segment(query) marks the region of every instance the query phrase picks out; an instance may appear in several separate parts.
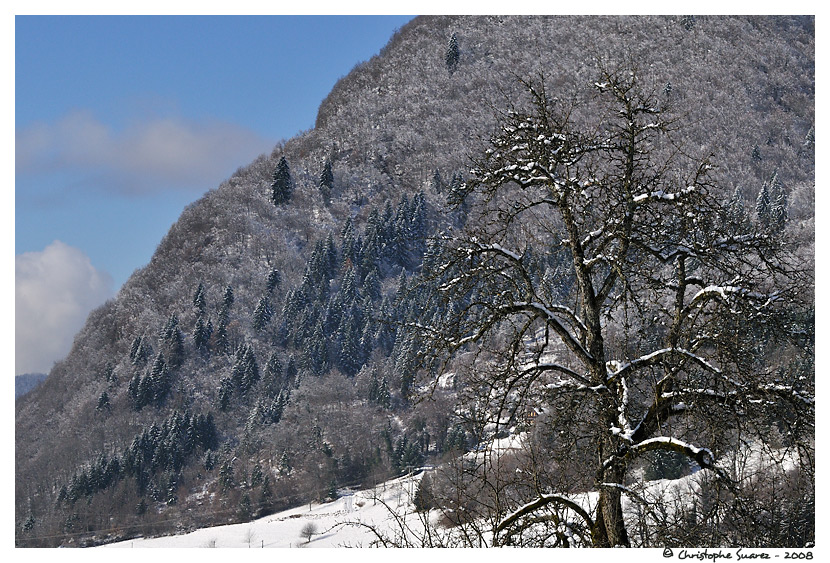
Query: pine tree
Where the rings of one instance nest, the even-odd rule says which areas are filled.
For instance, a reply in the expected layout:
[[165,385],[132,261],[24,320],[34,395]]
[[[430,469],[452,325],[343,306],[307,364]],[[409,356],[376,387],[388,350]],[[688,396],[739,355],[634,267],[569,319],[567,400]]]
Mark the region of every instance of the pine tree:
[[770,223],[771,215],[771,204],[768,185],[765,181],[756,199],[755,209],[758,221],[762,226],[768,225]]
[[184,361],[185,356],[184,337],[178,326],[174,326],[167,337],[166,344],[168,354],[167,355],[168,366],[172,369],[178,369]]
[[229,336],[227,330],[227,319],[220,318],[219,324],[215,332],[213,339],[214,340],[213,349],[222,354],[228,354],[230,351],[230,345]]
[[220,469],[219,476],[219,482],[221,486],[223,491],[225,491],[234,487],[235,483],[232,461],[228,460],[223,463]]
[[286,451],[284,450],[280,458],[278,466],[278,471],[280,475],[287,476],[292,472],[292,468],[290,464],[288,456]]
[[258,462],[252,470],[251,474],[250,483],[251,488],[256,487],[262,484],[264,479],[264,474],[261,466]]
[[385,408],[389,408],[391,404],[391,393],[389,387],[387,378],[384,376],[382,379],[378,388],[376,400],[377,404]]
[[812,147],[815,143],[815,132],[814,127],[811,126],[806,135],[803,144],[804,147]]
[[245,349],[243,357],[244,372],[243,383],[244,392],[247,393],[251,388],[260,378],[259,367],[252,346],[248,345]]
[[253,326],[256,331],[262,331],[271,320],[273,312],[267,295],[260,299],[254,312],[253,319]]
[[267,380],[267,385],[266,387],[269,397],[276,397],[280,390],[284,388],[285,386],[283,365],[279,355],[277,352],[272,352],[266,365],[265,372]]
[[232,286],[228,285],[224,291],[223,298],[222,317],[227,318],[229,314],[231,308],[234,302],[234,294]]
[[284,156],[282,156],[273,174],[272,189],[272,202],[276,205],[284,204],[290,200],[293,190],[293,184],[288,164]]
[[335,338],[339,345],[339,363],[340,367],[345,374],[349,376],[354,376],[362,365],[359,343],[360,336],[354,312],[354,307],[349,313],[343,316]]
[[725,227],[732,235],[744,231],[748,216],[743,204],[740,187],[737,185],[728,203],[725,207],[725,214],[722,221]]
[[151,400],[158,405],[162,402],[170,390],[172,383],[170,379],[168,364],[165,359],[163,352],[160,351],[157,356],[153,364],[150,376],[147,378],[149,381],[149,390],[151,394]]
[[261,491],[258,504],[259,504],[262,510],[268,510],[269,507],[273,500],[273,492],[270,480],[270,476],[266,474],[263,479]]
[[325,162],[319,178],[318,187],[322,195],[324,203],[330,204],[334,178],[333,175],[331,162],[327,159]]
[[453,33],[450,39],[445,55],[445,62],[450,76],[452,76],[457,69],[460,56],[460,52],[457,37],[455,33]]
[[380,276],[376,266],[369,270],[363,282],[363,293],[373,301],[379,301],[382,297]]
[[434,496],[432,488],[432,480],[429,473],[425,473],[420,480],[414,496],[413,502],[415,510],[419,512],[424,512],[429,510],[434,507]]
[[193,335],[194,345],[197,350],[207,349],[210,337],[207,327],[204,322],[203,318],[200,314],[196,320],[193,331]]
[[341,231],[341,242],[340,246],[343,263],[349,262],[354,263],[357,257],[356,246],[356,241],[353,223],[351,217],[348,216]]
[[433,191],[437,194],[441,193],[443,189],[443,181],[440,173],[438,169],[435,169],[431,181],[430,186]]
[[229,408],[232,396],[233,387],[234,383],[231,377],[225,377],[220,378],[220,385],[218,395],[218,408],[224,412]]
[[285,386],[297,386],[298,384],[297,378],[298,374],[298,370],[294,356],[290,355],[286,366],[285,373]]
[[316,375],[321,375],[329,370],[330,365],[328,358],[328,349],[327,344],[328,340],[325,335],[322,324],[322,322],[318,322],[310,339],[307,344],[306,355],[306,365],[310,371]]
[[773,232],[780,233],[784,228],[788,219],[788,197],[776,171],[770,179],[770,226]]
[[193,299],[193,304],[201,314],[204,314],[206,305],[206,301],[204,293],[204,288],[203,283],[200,282],[194,294]]
[[269,272],[267,279],[266,288],[269,294],[273,292],[281,283],[282,280],[281,273],[275,268]]
[[108,394],[105,389],[99,397],[96,407],[96,411],[109,410],[110,406],[110,402]]

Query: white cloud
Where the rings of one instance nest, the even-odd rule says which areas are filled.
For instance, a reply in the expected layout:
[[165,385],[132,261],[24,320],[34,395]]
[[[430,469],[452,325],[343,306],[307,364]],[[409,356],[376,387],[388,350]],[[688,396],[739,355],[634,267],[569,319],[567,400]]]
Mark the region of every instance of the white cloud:
[[55,361],[63,358],[69,351],[75,335],[80,329],[90,311],[104,302],[113,295],[113,280],[109,274],[94,267],[87,256],[81,250],[56,240],[40,252],[28,252],[15,256],[15,373],[48,372]]
[[75,111],[52,123],[36,123],[16,133],[16,173],[32,175],[68,171],[85,176],[84,185],[133,194],[170,189],[208,189],[216,186],[240,165],[271,149],[273,143],[242,127],[224,122],[199,123],[178,118],[155,118],[138,121],[122,130],[116,130],[100,121],[88,111]]

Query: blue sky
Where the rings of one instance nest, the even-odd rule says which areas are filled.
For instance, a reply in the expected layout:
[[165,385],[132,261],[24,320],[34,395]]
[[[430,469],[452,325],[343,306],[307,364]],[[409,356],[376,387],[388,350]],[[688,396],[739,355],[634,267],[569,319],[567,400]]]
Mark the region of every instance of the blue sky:
[[[262,153],[269,152],[276,142],[313,126],[318,105],[336,82],[359,62],[374,56],[411,16],[60,16],[16,16],[15,21],[15,200],[16,373],[48,370],[66,351],[90,309],[112,296],[135,269],[147,263],[158,243],[185,206]],[[54,350],[44,350],[43,341],[52,341]]]

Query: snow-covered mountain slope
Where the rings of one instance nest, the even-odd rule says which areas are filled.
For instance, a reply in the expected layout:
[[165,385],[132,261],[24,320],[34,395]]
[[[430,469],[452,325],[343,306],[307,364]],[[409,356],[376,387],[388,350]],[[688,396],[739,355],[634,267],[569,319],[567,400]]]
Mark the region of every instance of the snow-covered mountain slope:
[[[356,491],[342,490],[339,498],[330,502],[305,505],[280,512],[250,522],[204,528],[183,534],[151,538],[138,538],[102,546],[102,548],[318,548],[391,546],[405,535],[407,539],[401,545],[430,545],[424,533],[427,518],[433,530],[432,540],[439,544],[464,545],[463,537],[450,530],[435,534],[442,511],[434,510],[427,515],[415,511],[413,500],[419,483],[425,472],[421,471],[379,484],[374,488]],[[711,476],[704,472],[697,472],[678,479],[646,481],[626,488],[628,493],[623,503],[626,520],[633,526],[638,519],[654,520],[658,516],[647,507],[668,499],[669,517],[685,517],[680,512],[695,508],[699,500],[702,482]],[[789,451],[769,452],[765,455],[756,449],[749,448],[739,459],[724,459],[724,470],[728,464],[741,473],[756,473],[768,467],[770,455],[781,458],[780,471],[791,471],[798,465],[795,454]],[[481,462],[483,456],[499,456],[522,447],[523,435],[513,435],[507,438],[497,439],[477,451],[464,454],[466,459]],[[595,510],[598,497],[594,491],[570,496],[573,501],[590,513]],[[575,537],[573,547],[581,546]]]
[[[341,491],[342,497],[327,503],[313,503],[274,514],[246,523],[204,528],[184,534],[153,538],[139,538],[101,546],[107,548],[272,548],[294,548],[371,547],[378,539],[371,529],[373,527],[385,535],[392,535],[397,522],[394,516],[401,518],[416,532],[421,526],[421,520],[414,510],[412,502],[418,482],[424,473],[420,472],[380,484],[373,489],[354,491]],[[302,531],[314,527],[310,539]]]

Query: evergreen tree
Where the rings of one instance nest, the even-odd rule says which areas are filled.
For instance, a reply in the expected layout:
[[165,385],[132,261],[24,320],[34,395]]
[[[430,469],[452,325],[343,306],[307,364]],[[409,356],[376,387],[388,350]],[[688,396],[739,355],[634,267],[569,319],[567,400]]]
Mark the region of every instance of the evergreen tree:
[[741,194],[740,187],[737,185],[728,203],[725,207],[725,213],[722,221],[725,229],[731,234],[737,234],[745,230],[745,226],[748,220],[748,216],[744,206]]
[[333,278],[337,269],[337,250],[334,242],[332,233],[329,232],[323,244],[323,252],[326,262],[326,271],[329,278]]
[[325,334],[322,320],[317,322],[313,331],[305,343],[301,358],[303,367],[315,375],[321,375],[329,370],[330,365],[328,358],[328,339]]
[[229,336],[227,330],[227,319],[220,319],[219,324],[215,332],[213,349],[222,354],[228,354],[230,351],[230,345]]
[[132,344],[130,354],[130,359],[133,366],[140,368],[146,365],[147,362],[153,353],[153,347],[142,337],[137,337]]
[[109,410],[110,406],[110,402],[108,394],[106,390],[99,396],[98,402],[97,400],[96,410],[99,411],[105,410]]
[[221,486],[223,491],[229,490],[235,486],[234,472],[233,471],[232,461],[226,460],[222,465],[220,469],[219,476],[219,482]]
[[264,329],[271,320],[273,312],[267,295],[260,299],[254,312],[253,319],[253,326],[256,331],[260,331]]
[[204,322],[203,317],[199,315],[196,320],[193,331],[193,335],[194,345],[197,350],[207,349],[209,344],[210,334],[207,327]]
[[264,476],[261,465],[257,463],[252,470],[250,480],[250,484],[251,488],[260,486],[263,482]]
[[178,326],[178,317],[174,312],[168,319],[160,334],[159,339],[162,342],[169,342],[172,337],[174,332]]
[[286,451],[284,450],[280,458],[278,465],[278,471],[280,475],[285,476],[290,475],[292,471],[292,468],[290,464],[289,458]]
[[450,76],[452,76],[457,69],[460,56],[460,52],[457,37],[455,33],[453,33],[450,39],[445,55],[445,62]]
[[320,174],[318,183],[318,187],[322,195],[324,203],[330,204],[334,178],[333,175],[331,162],[327,159],[324,164],[323,169]]
[[773,232],[780,233],[784,228],[788,219],[788,196],[778,176],[777,172],[774,172],[770,180],[770,227]]
[[258,503],[262,510],[267,510],[273,501],[273,492],[270,480],[270,476],[266,474],[263,479],[262,486]]
[[815,143],[815,132],[814,127],[811,126],[806,135],[803,144],[804,147],[812,147]]
[[276,205],[284,204],[290,200],[293,190],[293,184],[288,164],[284,156],[282,156],[273,175],[271,201]]
[[163,353],[160,350],[153,364],[150,376],[147,378],[152,399],[150,399],[158,405],[162,402],[170,390],[172,384],[170,378],[169,369]]
[[270,397],[276,397],[279,391],[285,387],[283,364],[278,353],[273,351],[266,365],[265,373],[267,378],[267,384],[266,388]]
[[178,326],[174,326],[170,332],[166,340],[167,356],[168,365],[173,369],[178,369],[184,361],[185,356],[184,337]]
[[435,169],[433,175],[431,179],[430,187],[436,194],[440,194],[443,189],[443,181],[440,173],[438,169]]
[[204,314],[206,305],[206,299],[204,293],[204,288],[203,283],[200,282],[194,294],[192,302],[195,307],[196,307],[200,314]]
[[420,480],[414,496],[413,502],[415,510],[419,512],[423,512],[428,511],[434,507],[434,494],[432,488],[432,480],[429,473],[425,473]]
[[357,258],[357,247],[353,223],[351,217],[348,216],[341,231],[341,244],[340,244],[342,259],[344,264],[350,261],[353,265]]
[[231,377],[226,377],[220,378],[220,385],[218,395],[218,408],[224,412],[229,408],[231,401],[234,383]]
[[221,312],[221,317],[227,320],[231,308],[233,304],[235,299],[233,289],[231,285],[227,285],[224,292],[223,297],[223,304]]
[[285,374],[285,378],[286,386],[294,386],[298,385],[297,380],[298,370],[294,356],[290,354],[286,367]]
[[252,346],[248,345],[245,349],[243,357],[244,368],[243,387],[244,392],[247,393],[251,388],[260,378],[259,367]]
[[767,182],[764,182],[756,200],[755,208],[758,221],[762,226],[769,225],[771,217],[771,204],[769,190]]
[[360,333],[355,316],[354,307],[342,319],[336,335],[336,340],[339,344],[339,366],[344,373],[349,376],[354,376],[362,365],[362,360],[359,347]]
[[380,276],[376,266],[369,270],[363,282],[363,293],[373,301],[379,301],[382,297]]
[[273,292],[281,283],[282,280],[280,272],[275,268],[269,272],[267,279],[266,289],[269,294]]

